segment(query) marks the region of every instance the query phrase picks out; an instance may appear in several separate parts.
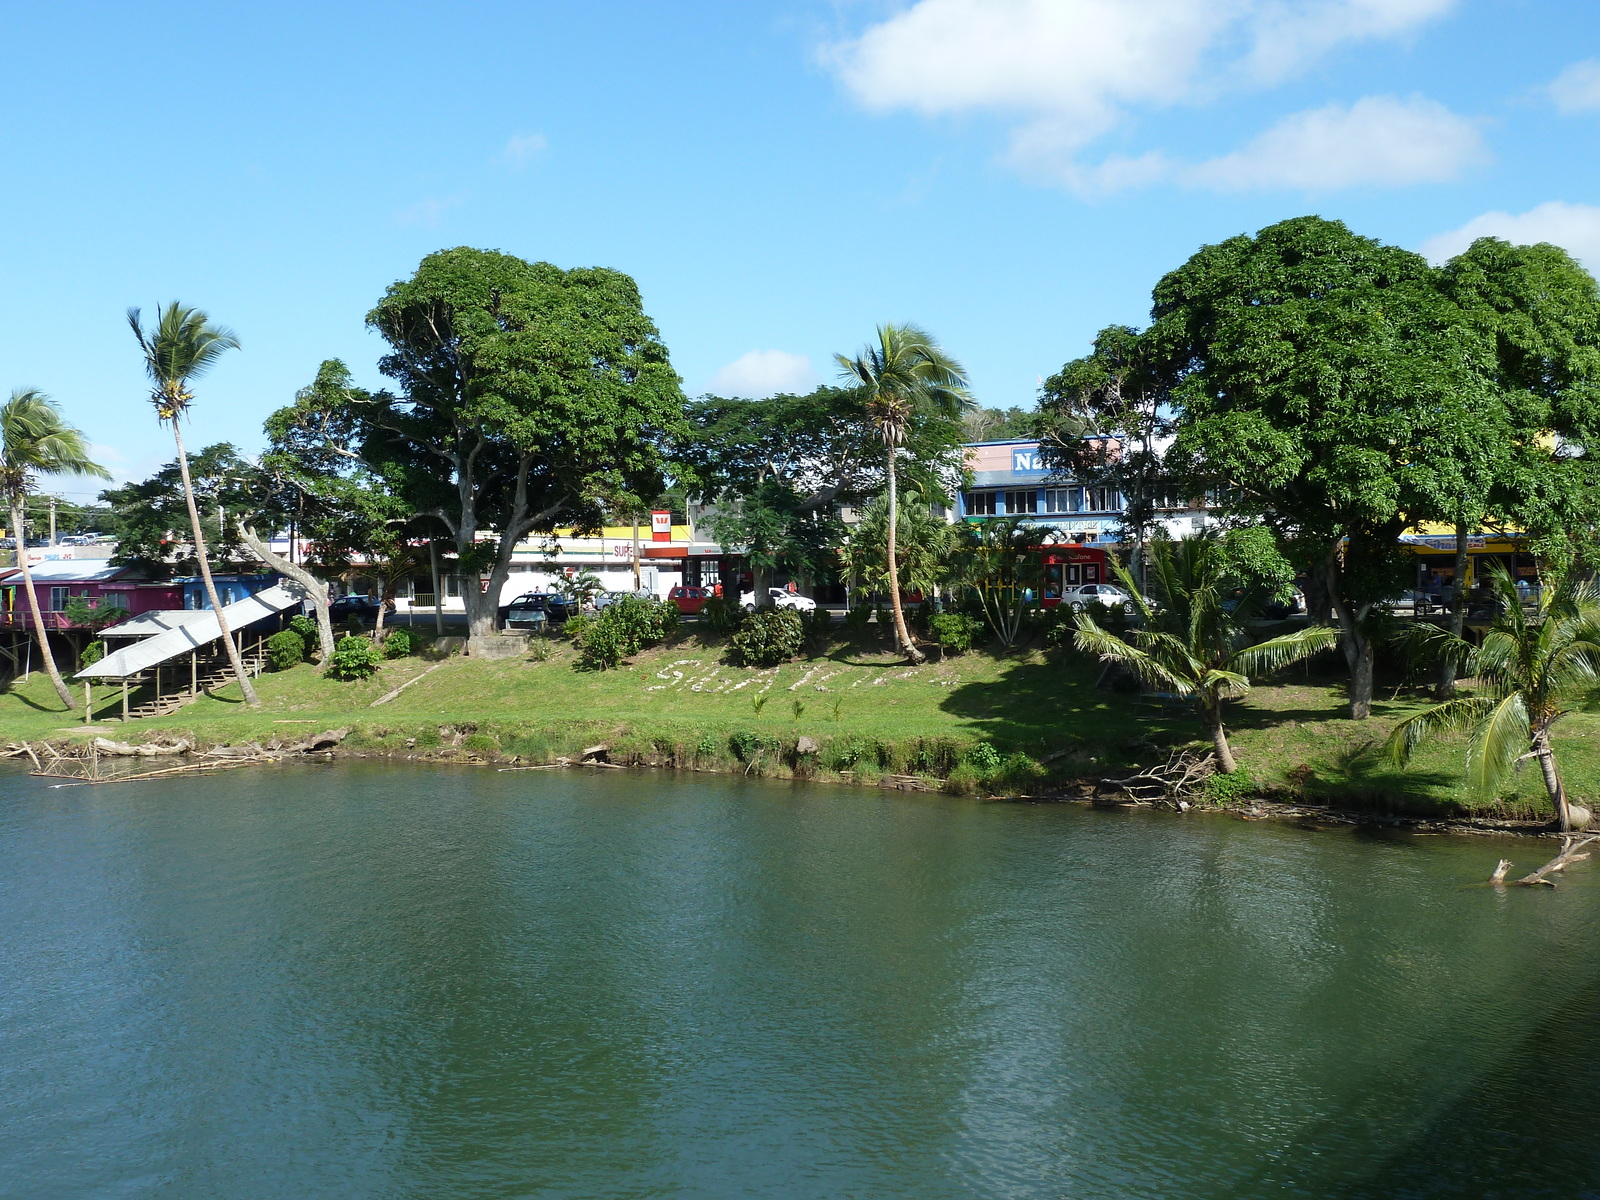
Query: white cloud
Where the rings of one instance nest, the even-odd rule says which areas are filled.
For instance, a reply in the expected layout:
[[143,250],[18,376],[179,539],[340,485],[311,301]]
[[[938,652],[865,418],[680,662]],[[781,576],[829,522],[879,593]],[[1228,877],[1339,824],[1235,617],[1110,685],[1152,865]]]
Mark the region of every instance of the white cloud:
[[1348,107],[1337,104],[1288,116],[1239,151],[1196,166],[1183,173],[1187,182],[1221,191],[1276,188],[1323,190],[1360,186],[1402,186],[1455,180],[1466,168],[1488,160],[1479,127],[1430,99],[1374,96],[1362,98]]
[[919,0],[909,8],[869,28],[858,38],[824,48],[822,57],[861,104],[875,110],[909,109],[928,116],[992,110],[1017,116],[1008,156],[1015,165],[1074,186],[1098,188],[1107,169],[1147,180],[1158,173],[1145,155],[1085,169],[1074,158],[1083,148],[1136,112],[1199,102],[1224,91],[1266,86],[1294,74],[1342,44],[1404,35],[1449,12],[1456,0]]
[[1420,250],[1431,262],[1440,263],[1468,248],[1476,238],[1492,236],[1520,245],[1548,242],[1567,250],[1592,272],[1600,272],[1600,207],[1552,201],[1515,215],[1502,211],[1489,212],[1476,217],[1457,229],[1440,234],[1424,243]]
[[396,213],[395,218],[396,223],[402,226],[420,226],[428,228],[438,228],[445,213],[463,202],[461,197],[429,197],[419,201]]
[[547,148],[549,142],[543,133],[532,133],[530,134],[516,134],[510,138],[502,151],[503,159],[515,166],[522,166]]
[[1547,87],[1558,110],[1568,114],[1600,110],[1600,60],[1591,59],[1571,64]]
[[709,391],[718,395],[754,398],[763,398],[782,393],[800,394],[810,391],[817,383],[816,375],[808,356],[777,350],[752,350],[722,368],[712,377]]

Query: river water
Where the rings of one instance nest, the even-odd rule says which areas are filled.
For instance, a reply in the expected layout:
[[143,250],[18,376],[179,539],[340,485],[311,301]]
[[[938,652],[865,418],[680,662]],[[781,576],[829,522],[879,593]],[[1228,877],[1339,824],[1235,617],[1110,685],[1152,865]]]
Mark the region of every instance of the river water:
[[[1007,805],[854,790],[627,772],[522,772],[342,765],[65,789],[16,773],[0,775],[0,1197],[308,1198],[313,1197],[1567,1197],[1600,1195],[1593,1122],[1600,1084],[1590,1041],[1600,1009],[1600,873],[1584,866],[1556,891],[1482,886],[1505,842],[1309,831],[1224,818]],[[1531,869],[1546,847],[1516,844],[1507,853]]]

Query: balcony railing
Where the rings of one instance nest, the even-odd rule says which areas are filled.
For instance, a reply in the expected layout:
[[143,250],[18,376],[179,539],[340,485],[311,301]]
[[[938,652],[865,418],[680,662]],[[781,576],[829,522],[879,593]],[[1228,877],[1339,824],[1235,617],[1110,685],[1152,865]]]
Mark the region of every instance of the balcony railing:
[[[30,612],[26,608],[0,613],[0,628],[13,630],[24,629],[30,630],[34,628]],[[48,630],[60,631],[84,628],[69,621],[66,613],[58,611],[46,611],[41,614],[43,626]]]

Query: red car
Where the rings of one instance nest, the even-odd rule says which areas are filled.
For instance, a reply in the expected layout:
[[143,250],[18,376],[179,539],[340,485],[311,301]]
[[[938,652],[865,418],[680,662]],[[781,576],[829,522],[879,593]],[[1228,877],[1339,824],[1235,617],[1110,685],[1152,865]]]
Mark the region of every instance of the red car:
[[703,587],[678,585],[672,588],[669,593],[669,598],[678,608],[681,613],[688,614],[698,613],[712,593]]

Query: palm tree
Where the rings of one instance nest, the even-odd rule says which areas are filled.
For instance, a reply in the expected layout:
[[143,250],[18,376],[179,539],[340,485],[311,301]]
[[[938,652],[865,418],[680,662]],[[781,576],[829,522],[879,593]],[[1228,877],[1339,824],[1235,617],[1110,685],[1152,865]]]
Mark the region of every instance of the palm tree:
[[208,371],[226,350],[238,348],[239,342],[231,331],[211,324],[205,312],[173,302],[160,311],[157,323],[148,330],[143,327],[138,307],[128,309],[127,319],[144,354],[146,370],[152,382],[151,395],[159,420],[171,423],[177,449],[177,457],[201,575],[208,598],[219,625],[220,637],[246,700],[255,708],[260,703],[231,635],[212,578],[180,426],[193,398],[188,383]]
[[1497,564],[1486,572],[1500,609],[1479,647],[1443,629],[1422,635],[1437,652],[1456,661],[1480,681],[1482,694],[1448,700],[1401,723],[1391,735],[1386,746],[1394,762],[1404,764],[1418,745],[1436,733],[1470,730],[1467,764],[1469,780],[1484,791],[1495,791],[1513,766],[1528,757],[1538,760],[1546,790],[1562,832],[1572,829],[1573,815],[1557,766],[1551,738],[1552,726],[1569,711],[1568,699],[1593,687],[1600,670],[1600,592],[1593,583],[1569,576],[1550,581],[1541,589],[1532,620],[1525,612],[1511,575]]
[[24,501],[39,473],[70,474],[110,479],[109,471],[89,459],[82,432],[64,423],[60,411],[48,397],[35,389],[18,389],[0,409],[0,488],[8,507],[28,606],[46,670],[59,697],[69,710],[73,707],[72,696],[57,668],[44,624],[25,549]]
[[843,378],[863,389],[867,415],[877,428],[885,446],[887,491],[887,573],[897,640],[914,664],[925,659],[909,637],[901,601],[896,540],[898,517],[896,466],[899,449],[905,442],[908,429],[923,416],[938,416],[956,420],[976,407],[969,391],[964,369],[919,326],[889,324],[877,327],[877,345],[867,345],[855,359],[835,355]]
[[1221,539],[1205,532],[1176,541],[1154,541],[1146,558],[1158,600],[1154,606],[1138,589],[1130,572],[1120,564],[1113,565],[1141,619],[1132,645],[1099,627],[1087,611],[1076,615],[1076,647],[1131,670],[1142,682],[1193,700],[1214,746],[1219,772],[1232,775],[1237,769],[1222,719],[1225,702],[1249,693],[1251,676],[1269,673],[1339,644],[1339,630],[1319,625],[1254,644],[1247,644],[1245,620],[1266,596],[1261,584],[1231,589],[1232,576]]

